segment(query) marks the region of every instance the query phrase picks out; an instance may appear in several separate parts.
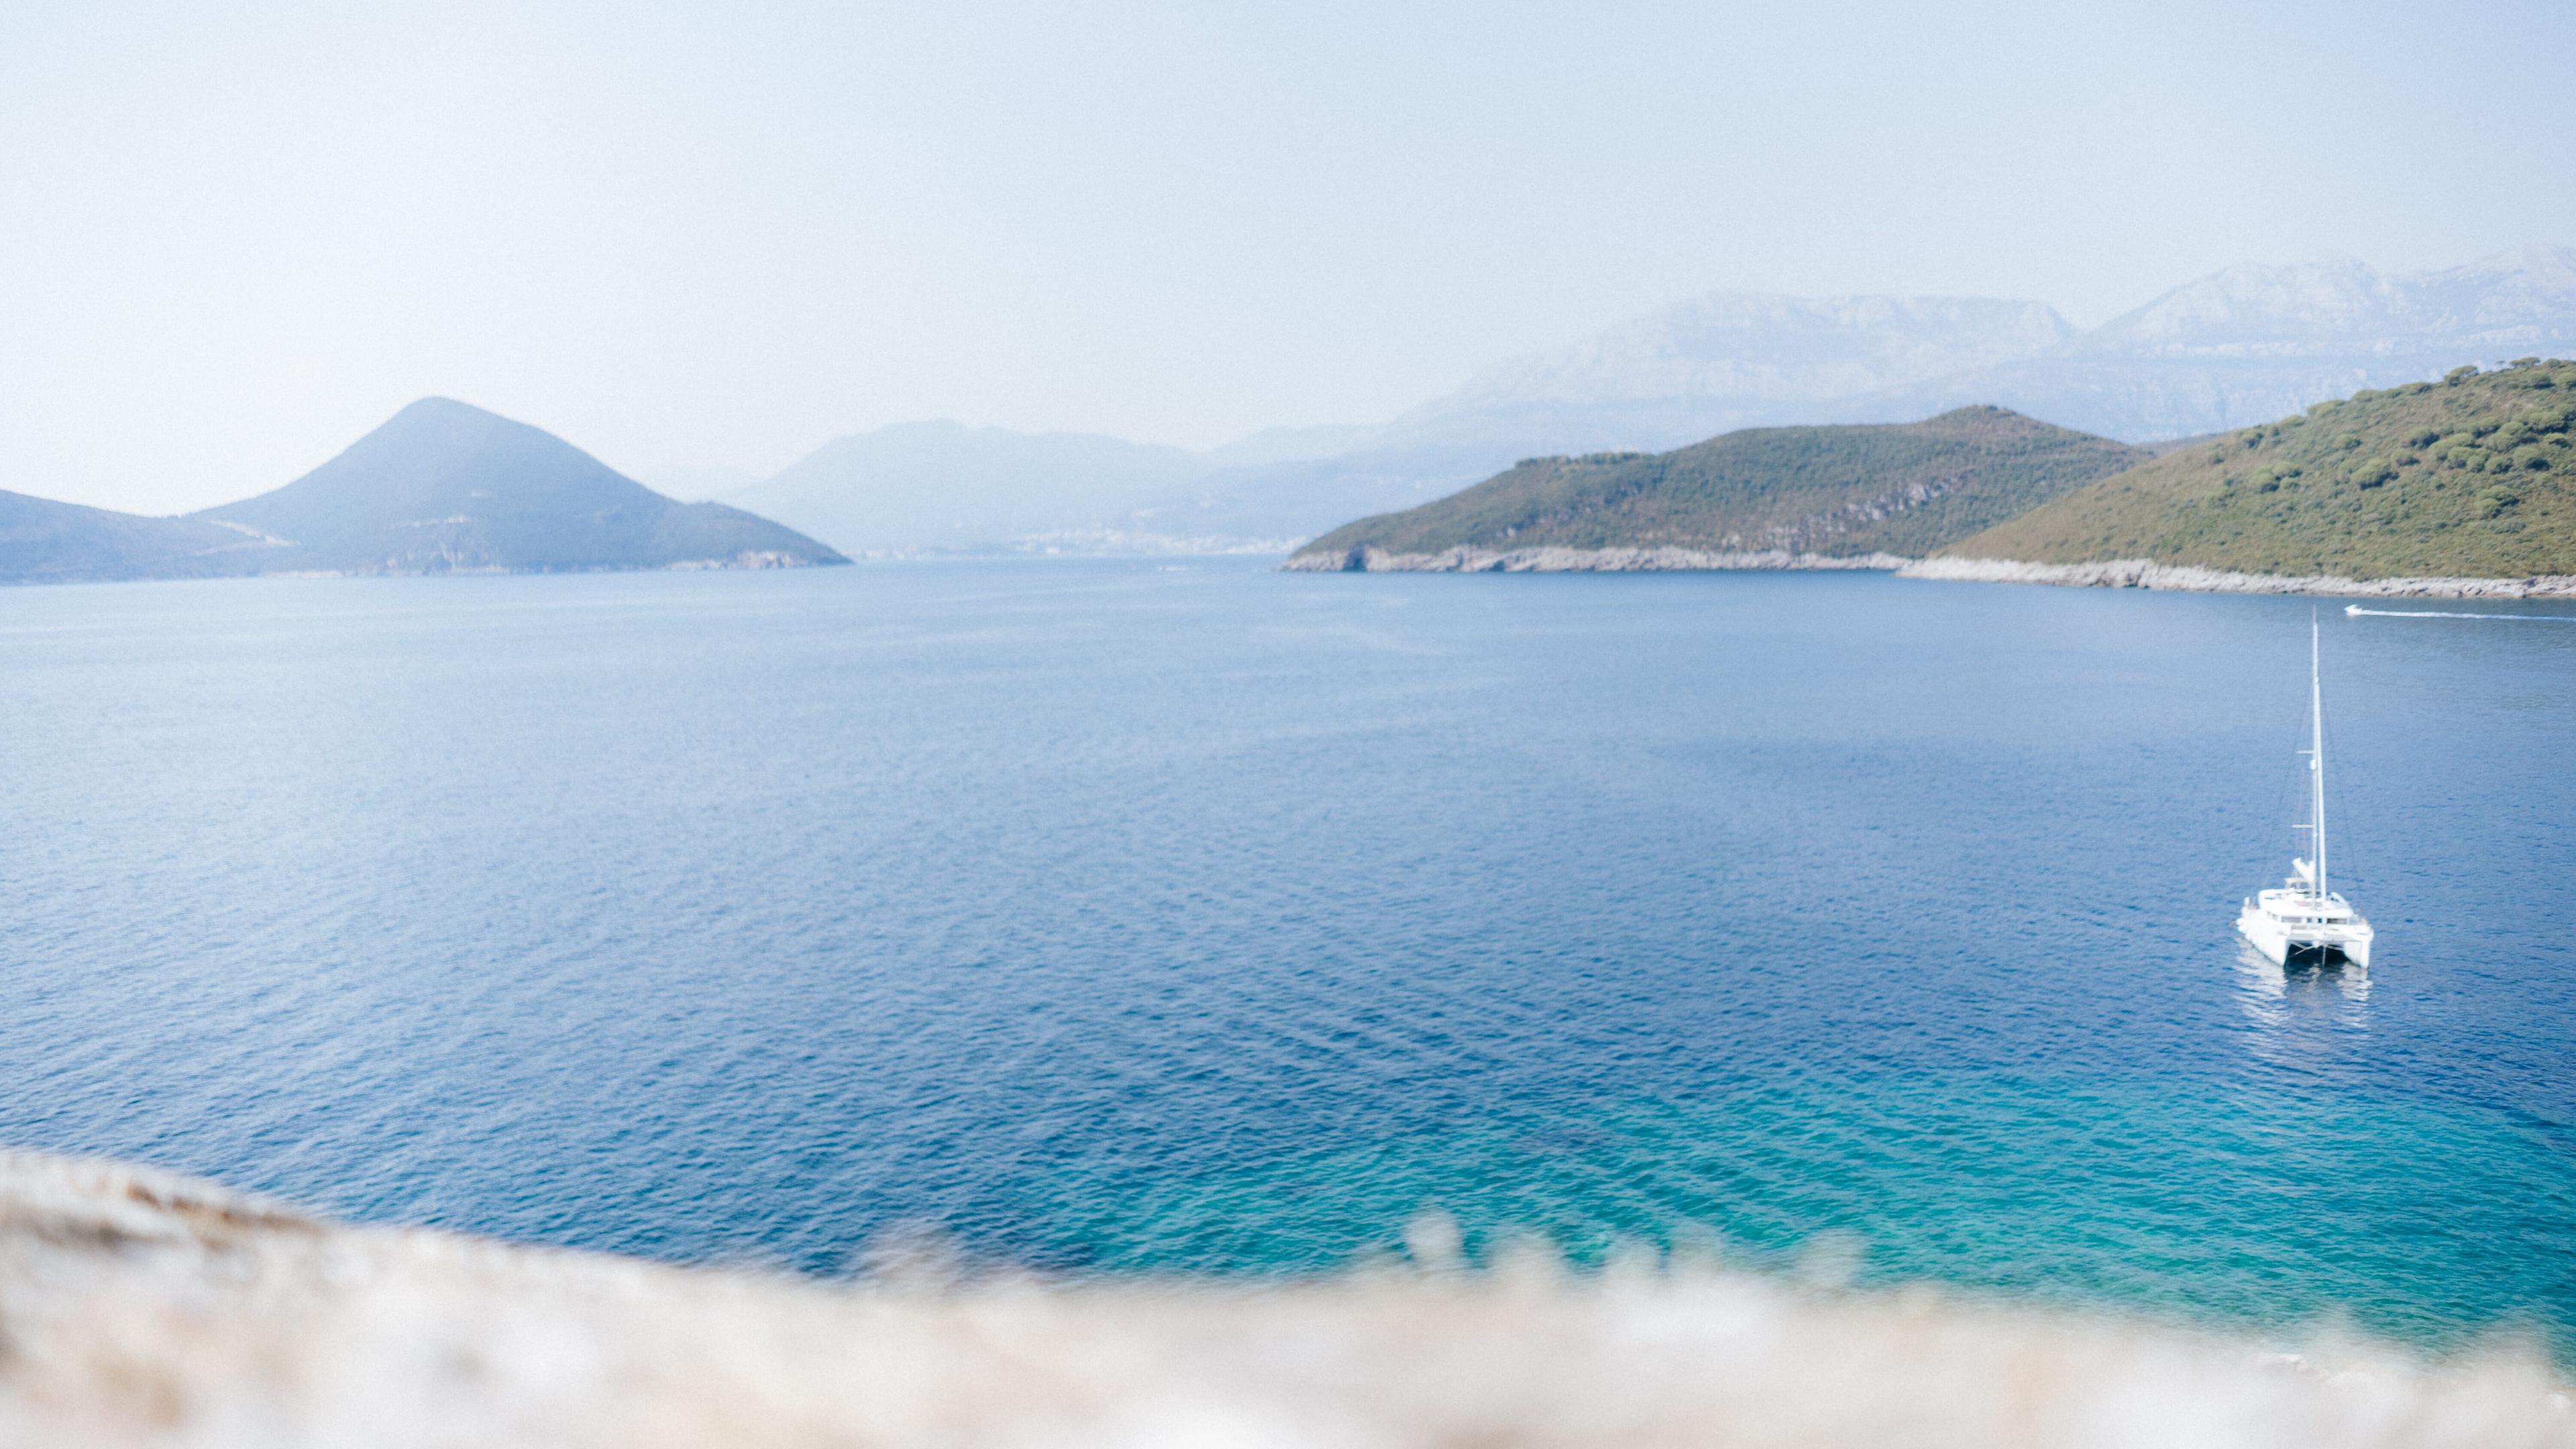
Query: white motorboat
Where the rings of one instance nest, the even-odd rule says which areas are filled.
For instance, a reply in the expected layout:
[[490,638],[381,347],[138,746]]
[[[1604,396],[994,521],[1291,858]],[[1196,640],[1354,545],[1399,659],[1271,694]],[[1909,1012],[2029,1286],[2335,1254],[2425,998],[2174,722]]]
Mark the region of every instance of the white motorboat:
[[2326,965],[2344,961],[2366,969],[2374,936],[2373,927],[2342,896],[2331,891],[2328,883],[2325,780],[2318,626],[2312,615],[2311,666],[2311,743],[2305,751],[2309,781],[2309,820],[2296,828],[2307,836],[2308,856],[2293,858],[2292,873],[2282,887],[2265,890],[2245,902],[2237,923],[2240,933],[2263,955],[2280,966]]

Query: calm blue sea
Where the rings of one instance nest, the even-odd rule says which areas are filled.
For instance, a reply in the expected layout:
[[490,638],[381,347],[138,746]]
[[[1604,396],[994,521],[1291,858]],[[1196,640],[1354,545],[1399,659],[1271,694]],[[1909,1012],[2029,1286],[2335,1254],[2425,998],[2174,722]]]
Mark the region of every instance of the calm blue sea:
[[2286,870],[2305,708],[2308,601],[1907,582],[1874,575],[1444,577],[1279,575],[1261,561],[896,563],[800,573],[188,583],[0,591],[0,1142],[145,1158],[354,1216],[665,1256],[840,1269],[889,1233],[938,1229],[972,1256],[1063,1269],[1271,1273],[1390,1253],[1417,1211],[1452,1212],[1479,1250],[1516,1231],[1588,1257],[1619,1241],[1707,1240],[1766,1270],[1857,1257],[1862,1275],[2268,1326],[2334,1316],[2438,1348],[2502,1327],[2576,1332],[2576,624],[2324,615],[2339,878],[2382,930],[2370,973],[2281,976],[2232,940],[2238,900]]

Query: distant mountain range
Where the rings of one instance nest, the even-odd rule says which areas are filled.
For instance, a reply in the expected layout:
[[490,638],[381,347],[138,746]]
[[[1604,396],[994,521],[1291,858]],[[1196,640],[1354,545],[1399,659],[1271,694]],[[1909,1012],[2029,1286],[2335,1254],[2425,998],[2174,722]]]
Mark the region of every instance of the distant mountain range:
[[771,478],[728,496],[731,502],[781,520],[852,553],[969,548],[1104,528],[1210,471],[1198,454],[1081,432],[1031,434],[936,421],[898,425],[834,440]]
[[[797,498],[759,488],[732,497],[770,508],[843,549],[1045,543],[1129,548],[1308,538],[1354,518],[1414,507],[1492,475],[1524,457],[1620,450],[1662,451],[1745,427],[1908,421],[1964,405],[1993,404],[2066,427],[2137,443],[2251,426],[2360,389],[2436,377],[2459,364],[2576,351],[2576,250],[2531,246],[2444,271],[2388,275],[2346,257],[2230,268],[2187,284],[2088,332],[2039,302],[1869,296],[1811,299],[1720,292],[1629,321],[1576,344],[1500,363],[1449,394],[1375,428],[1287,430],[1210,454],[1187,455],[1086,435],[1018,435],[948,426],[951,442],[981,451],[940,475],[917,449],[896,462],[894,428],[824,468],[822,454],[796,466]],[[881,490],[902,528],[860,525]]]
[[2382,274],[2353,259],[2329,256],[2294,266],[2238,266],[2186,285],[2053,351],[1902,389],[1874,401],[1902,412],[1972,399],[2000,404],[2132,441],[2198,435],[2264,423],[2355,391],[2434,379],[2462,364],[2491,366],[2519,356],[2576,353],[2576,249],[2530,246],[2457,268],[2410,274]]
[[412,404],[323,466],[273,492],[180,518],[148,518],[0,492],[0,583],[281,574],[420,574],[454,572],[542,572],[681,567],[773,567],[846,562],[839,553],[787,528],[725,504],[676,502],[635,483],[551,434],[459,402],[434,398]]
[[1505,362],[1470,380],[1460,391],[1397,418],[1390,432],[1419,442],[1561,438],[1570,452],[1616,447],[1661,449],[1764,422],[1861,421],[1773,417],[1826,402],[1874,397],[2010,361],[2061,351],[2081,336],[2051,308],[2037,302],[1864,296],[1811,299],[1721,292],[1616,326],[1582,343]]
[[[1574,447],[1667,447],[1735,427],[1777,422],[1890,421],[1973,402],[1999,405],[2063,425],[2139,443],[2251,425],[2357,389],[2436,377],[2453,366],[2576,348],[2576,249],[2533,246],[2448,270],[2392,276],[2338,255],[2289,266],[2238,265],[2182,286],[2090,332],[2075,329],[2042,304],[1861,297],[1808,301],[1721,294],[1616,327],[1592,341],[1500,367],[1394,425],[1412,436],[1563,434]],[[1774,412],[1824,407],[1852,416],[1775,418]]]
[[1283,551],[1313,531],[1308,520],[1348,499],[1380,497],[1366,488],[1320,497],[1302,489],[1267,486],[1345,448],[1374,430],[1338,426],[1273,429],[1204,453],[1079,432],[1034,433],[933,421],[901,424],[836,439],[773,477],[726,494],[728,501],[789,523],[852,554],[976,551],[1202,552],[1235,549]]
[[1970,406],[1912,424],[1795,426],[1738,430],[1676,451],[1534,458],[1446,499],[1338,528],[1297,552],[1290,568],[1452,570],[1581,568],[1880,565],[1916,558],[2151,458],[2149,450],[2046,424],[2000,408]]
[[[1581,342],[1503,362],[1384,425],[1277,429],[1200,453],[1083,433],[1023,433],[942,422],[904,424],[835,440],[775,476],[723,495],[753,513],[659,496],[552,437],[452,402],[420,403],[311,476],[276,493],[177,520],[149,520],[0,493],[0,578],[160,576],[197,573],[650,567],[717,561],[830,562],[842,552],[1018,549],[1109,552],[1287,549],[1347,522],[1427,504],[1532,457],[1667,451],[1740,428],[1904,422],[1978,404],[2134,444],[2257,425],[2355,391],[2435,378],[2457,365],[2576,352],[2576,249],[2535,245],[2441,271],[2390,275],[2345,257],[2229,268],[2180,287],[2093,330],[2077,329],[2043,303],[1989,299],[1712,294],[1617,325]],[[723,471],[698,469],[674,486],[724,488]]]

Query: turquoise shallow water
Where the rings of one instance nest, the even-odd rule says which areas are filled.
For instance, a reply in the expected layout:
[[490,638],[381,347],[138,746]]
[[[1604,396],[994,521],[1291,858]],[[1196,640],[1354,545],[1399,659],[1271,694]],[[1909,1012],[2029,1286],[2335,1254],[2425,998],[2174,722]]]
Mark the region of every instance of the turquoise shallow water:
[[2173,1098],[2149,1083],[1920,1077],[1860,1082],[1791,1079],[1558,1120],[1487,1124],[1423,1140],[1349,1148],[1198,1177],[1056,1184],[1047,1207],[1101,1263],[1159,1269],[1328,1261],[1382,1246],[1386,1224],[1429,1203],[1458,1219],[1469,1250],[1482,1257],[1541,1224],[1556,1250],[1578,1262],[1599,1262],[1627,1245],[1677,1246],[1777,1271],[1812,1273],[1821,1255],[1837,1280],[1935,1282],[2070,1305],[2117,1304],[2179,1317],[2276,1324],[2351,1318],[2385,1334],[2450,1345],[2476,1324],[2547,1332],[2569,1299],[2566,1143],[2484,1113],[2326,1095]]
[[2304,702],[2306,602],[1785,575],[1465,578],[1284,576],[1253,562],[880,565],[800,574],[230,583],[0,590],[0,887],[0,1140],[141,1157],[359,1215],[683,1258],[746,1258],[834,1272],[889,1232],[934,1226],[975,1256],[1070,1269],[1302,1272],[1392,1251],[1422,1209],[1453,1213],[1475,1252],[1522,1232],[1586,1258],[1625,1242],[1715,1241],[1740,1260],[2265,1325],[2336,1316],[2436,1347],[2512,1326],[2576,1334],[2575,628],[2325,616],[2341,880],[2382,927],[2371,973],[2282,976],[2232,941],[2235,902],[2286,866]]

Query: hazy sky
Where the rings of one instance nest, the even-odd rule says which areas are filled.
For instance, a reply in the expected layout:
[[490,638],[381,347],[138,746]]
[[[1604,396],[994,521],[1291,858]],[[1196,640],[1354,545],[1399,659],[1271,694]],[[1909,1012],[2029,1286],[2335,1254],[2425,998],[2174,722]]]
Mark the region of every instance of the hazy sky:
[[645,478],[686,466],[773,470],[836,434],[923,416],[1206,445],[1269,424],[1378,420],[1448,389],[1488,363],[1711,288],[2035,296],[2089,325],[2216,266],[2340,249],[2387,268],[2443,266],[2526,241],[2576,242],[2576,5],[1831,5],[758,5],[128,5],[8,0],[0,22],[0,488],[153,512],[207,505],[286,482],[418,395],[451,394],[545,426]]

